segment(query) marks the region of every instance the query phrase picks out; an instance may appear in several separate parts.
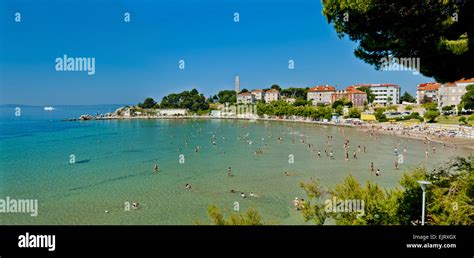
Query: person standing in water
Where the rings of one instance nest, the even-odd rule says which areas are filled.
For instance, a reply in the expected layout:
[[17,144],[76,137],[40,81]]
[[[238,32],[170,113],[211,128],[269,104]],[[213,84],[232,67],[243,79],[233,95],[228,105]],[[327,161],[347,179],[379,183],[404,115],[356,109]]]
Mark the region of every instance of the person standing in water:
[[227,171],[227,175],[228,177],[232,177],[233,176],[232,173],[231,167],[229,166]]
[[156,163],[154,166],[154,170],[157,174],[160,170],[160,169],[158,165]]

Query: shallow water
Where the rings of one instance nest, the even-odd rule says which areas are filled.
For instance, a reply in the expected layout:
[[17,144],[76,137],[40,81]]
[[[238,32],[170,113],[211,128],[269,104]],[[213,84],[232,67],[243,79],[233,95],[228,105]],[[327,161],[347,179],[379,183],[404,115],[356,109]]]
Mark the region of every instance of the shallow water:
[[[41,107],[25,108],[23,117],[12,117],[12,107],[5,107],[1,109],[0,140],[0,195],[12,198],[31,198],[39,200],[39,214],[35,218],[27,214],[0,213],[0,224],[180,224],[209,223],[206,211],[209,204],[215,204],[229,212],[233,210],[235,202],[239,202],[241,212],[250,207],[258,208],[265,220],[283,224],[304,224],[301,215],[291,207],[291,201],[295,196],[306,198],[299,182],[318,177],[325,186],[335,185],[351,173],[362,182],[370,180],[388,188],[396,186],[403,171],[420,164],[430,167],[439,164],[456,155],[470,155],[472,150],[445,148],[436,144],[436,153],[425,159],[425,147],[422,141],[380,135],[375,138],[353,129],[345,128],[343,137],[340,127],[324,126],[311,124],[276,122],[256,122],[229,120],[126,120],[63,122],[59,119],[73,117],[86,112],[85,107],[68,107],[52,112],[44,112]],[[395,155],[394,148],[400,142],[399,152],[403,154],[403,146],[408,150],[398,172],[394,170]],[[333,135],[334,160],[326,157],[324,151],[327,135]],[[230,189],[259,194],[258,198],[242,198],[237,194],[230,193]],[[349,161],[344,161],[343,138],[350,139]],[[124,211],[125,202],[140,202],[140,210]],[[357,152],[358,159],[353,159],[352,154],[358,145],[366,146],[368,153]],[[374,162],[374,166],[381,169],[382,176],[376,177],[370,171],[370,162]],[[102,106],[88,111],[107,112],[112,107]],[[314,145],[314,151],[308,150],[308,145],[301,143],[300,138]],[[153,173],[154,164],[158,164],[161,170],[157,175]],[[227,169],[230,165],[234,177],[227,177]],[[71,154],[75,155],[76,163],[69,164]],[[263,154],[255,155],[256,148],[262,148]],[[186,182],[193,186],[189,191],[184,189]],[[317,158],[317,152],[320,148],[323,158]],[[294,163],[289,163],[289,154],[294,158]],[[216,139],[216,146],[211,143],[214,134]],[[292,176],[284,176],[284,171],[289,171]],[[200,146],[200,152],[195,151],[196,146]],[[283,137],[279,143],[277,137]]]

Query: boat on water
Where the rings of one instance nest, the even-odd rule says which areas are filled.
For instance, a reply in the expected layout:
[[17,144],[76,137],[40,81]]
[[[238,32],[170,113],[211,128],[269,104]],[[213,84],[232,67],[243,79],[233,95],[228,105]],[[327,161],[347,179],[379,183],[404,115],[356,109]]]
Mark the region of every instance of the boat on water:
[[43,108],[45,109],[43,110],[48,111],[53,111],[55,108],[51,106],[48,106]]

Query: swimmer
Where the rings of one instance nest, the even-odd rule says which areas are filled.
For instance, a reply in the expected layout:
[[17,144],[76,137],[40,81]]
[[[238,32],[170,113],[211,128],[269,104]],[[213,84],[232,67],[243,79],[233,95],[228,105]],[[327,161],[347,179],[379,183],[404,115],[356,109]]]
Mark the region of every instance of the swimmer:
[[380,176],[380,169],[377,169],[376,174],[376,176]]
[[321,157],[321,151],[319,149],[317,154],[320,159]]
[[192,187],[188,182],[185,186],[185,189],[190,190]]
[[156,172],[160,172],[160,169],[158,165],[156,164],[155,163],[154,170]]
[[232,175],[233,177],[231,168],[229,165],[227,172],[227,176],[231,177]]
[[242,192],[241,191],[241,196],[242,198],[246,198],[246,195]]
[[137,202],[133,202],[132,204],[132,208],[136,210],[137,209],[139,208],[139,203]]

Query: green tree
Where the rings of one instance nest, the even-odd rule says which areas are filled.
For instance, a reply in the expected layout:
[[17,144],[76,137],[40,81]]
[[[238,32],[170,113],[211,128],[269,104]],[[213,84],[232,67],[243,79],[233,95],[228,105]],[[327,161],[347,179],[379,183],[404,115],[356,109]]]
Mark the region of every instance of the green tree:
[[152,98],[146,98],[143,103],[144,104],[140,103],[139,102],[138,107],[146,109],[150,109],[155,107],[157,105],[156,101]]
[[352,107],[354,108],[350,108],[349,111],[348,116],[351,118],[360,118],[361,114],[360,110],[358,108]]
[[377,108],[375,111],[374,116],[375,114],[376,119],[380,122],[386,122],[387,120],[385,113],[384,115],[385,109],[383,108]]
[[231,90],[222,90],[217,94],[218,100],[218,102],[222,104],[227,103],[232,104],[236,103],[236,95],[235,91]]
[[188,109],[195,112],[207,110],[209,109],[209,103],[206,99],[203,94],[201,94],[195,89],[189,91],[184,91],[178,94],[174,93],[168,95],[164,97],[161,102],[161,108],[183,108]]
[[427,121],[428,123],[432,123],[435,122],[436,118],[440,115],[439,111],[433,110],[427,110],[424,114],[424,118],[428,120]]
[[467,109],[474,110],[474,84],[473,84],[466,86],[466,90],[467,92],[462,96],[461,100],[461,104],[464,109],[469,110]]
[[208,206],[208,215],[213,225],[264,225],[264,222],[262,221],[261,216],[257,210],[253,208],[248,209],[245,213],[241,214],[233,213],[226,219],[223,214],[221,210],[215,205]]
[[[420,224],[422,191],[418,181],[424,179],[433,183],[426,188],[426,214],[427,224],[438,225],[473,225],[474,219],[474,157],[463,158],[458,156],[445,164],[429,171],[422,167],[417,167],[402,176],[399,182],[400,186],[390,190],[385,190],[375,183],[367,182],[363,187],[351,174],[341,182],[330,188],[323,188],[317,179],[306,183],[301,183],[301,187],[306,191],[309,200],[302,210],[303,217],[306,221],[311,220],[321,226],[329,217],[339,225],[415,225]],[[334,212],[330,208],[333,200],[359,200],[364,201],[363,215],[359,212]]]
[[357,89],[362,91],[366,93],[367,97],[367,100],[369,104],[373,103],[373,102],[375,99],[375,93],[374,95],[370,87],[364,86],[360,87],[357,88]]
[[281,90],[281,95],[284,96],[299,99],[306,100],[307,98],[307,90],[308,92],[309,88],[297,88],[289,87],[291,88]]
[[422,104],[422,107],[426,109],[426,110],[430,110],[435,111],[437,110],[437,104],[433,102],[429,102]]
[[407,102],[412,103],[416,102],[416,99],[406,91],[405,91],[403,95],[400,98],[400,102],[405,102],[403,101]]
[[281,87],[279,85],[275,84],[271,86],[271,89],[275,89],[276,90],[281,91]]
[[245,93],[249,92],[249,90],[245,88],[243,89],[242,89],[240,93]]
[[469,78],[474,77],[474,62],[470,61],[474,59],[474,50],[472,46],[474,31],[472,24],[474,17],[474,1],[437,1],[427,0],[405,1],[366,1],[324,0],[323,5],[323,12],[329,23],[333,23],[335,29],[341,39],[346,34],[349,39],[358,43],[354,55],[379,70],[384,64],[384,58],[420,58],[420,72],[427,77],[433,77],[440,82],[448,82],[457,80],[461,78]]

